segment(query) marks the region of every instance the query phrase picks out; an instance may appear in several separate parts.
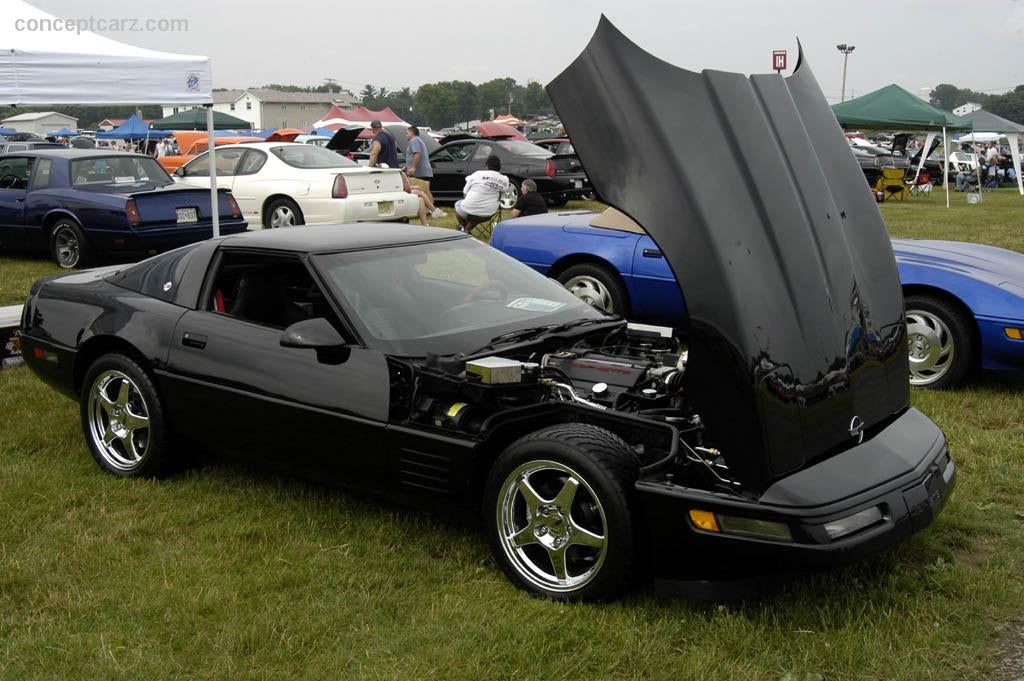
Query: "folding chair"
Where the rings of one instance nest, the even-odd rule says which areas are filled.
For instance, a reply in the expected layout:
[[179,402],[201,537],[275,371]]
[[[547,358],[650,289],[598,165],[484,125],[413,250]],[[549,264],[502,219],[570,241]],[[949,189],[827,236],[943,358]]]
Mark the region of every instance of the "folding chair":
[[883,192],[883,200],[899,196],[900,200],[905,199],[908,194],[908,190],[904,182],[905,171],[900,168],[886,167],[882,169],[882,175],[878,180],[875,187],[875,192]]
[[906,181],[909,195],[917,194],[930,196],[933,187],[931,182],[930,173],[923,171],[918,174],[916,180],[912,175]]
[[501,220],[502,214],[501,207],[496,212],[486,219],[480,222],[470,220],[467,226],[467,232],[481,240],[489,243],[495,227]]

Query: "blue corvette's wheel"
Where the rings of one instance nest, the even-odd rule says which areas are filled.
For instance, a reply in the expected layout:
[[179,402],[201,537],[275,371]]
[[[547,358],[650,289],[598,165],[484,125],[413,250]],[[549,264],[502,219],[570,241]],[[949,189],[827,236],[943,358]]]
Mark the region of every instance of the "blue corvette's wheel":
[[628,296],[618,276],[606,267],[596,263],[582,263],[570,267],[559,274],[558,280],[567,289],[580,299],[610,314],[617,314],[624,317],[628,314]]
[[909,295],[905,300],[907,323],[907,334],[911,384],[918,387],[939,388],[953,387],[963,382],[970,373],[974,359],[974,335],[969,322],[958,308],[941,298],[928,295]]

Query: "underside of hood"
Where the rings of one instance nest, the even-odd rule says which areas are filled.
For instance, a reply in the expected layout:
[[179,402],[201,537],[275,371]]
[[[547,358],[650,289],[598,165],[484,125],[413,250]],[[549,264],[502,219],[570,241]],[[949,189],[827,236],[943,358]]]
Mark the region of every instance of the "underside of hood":
[[860,437],[907,407],[909,395],[902,294],[890,240],[859,167],[811,71],[802,56],[792,76],[735,74],[717,71],[689,72],[662,61],[640,49],[603,17],[587,49],[546,88],[599,195],[641,225],[662,249],[685,295],[690,315],[688,394],[702,414],[709,432],[737,477],[757,490],[821,457],[856,444]]

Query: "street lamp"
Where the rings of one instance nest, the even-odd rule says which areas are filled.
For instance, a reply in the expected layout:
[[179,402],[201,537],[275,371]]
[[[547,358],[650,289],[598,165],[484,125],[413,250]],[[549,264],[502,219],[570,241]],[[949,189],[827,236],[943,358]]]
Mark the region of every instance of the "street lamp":
[[856,47],[852,45],[840,44],[836,46],[839,51],[844,54],[844,62],[843,71],[842,88],[841,101],[845,102],[845,90],[847,67],[848,56]]

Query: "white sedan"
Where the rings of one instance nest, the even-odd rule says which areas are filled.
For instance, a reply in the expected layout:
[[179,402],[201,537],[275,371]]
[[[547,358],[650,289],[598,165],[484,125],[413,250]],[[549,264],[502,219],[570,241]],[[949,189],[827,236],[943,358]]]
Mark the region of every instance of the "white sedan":
[[[400,170],[362,167],[335,152],[312,145],[292,143],[246,143],[216,147],[217,185],[231,190],[249,224],[250,229],[286,227],[296,225],[408,219],[417,216],[420,200],[411,191],[408,180]],[[205,152],[174,172],[177,182],[199,187],[209,187],[209,158]]]

